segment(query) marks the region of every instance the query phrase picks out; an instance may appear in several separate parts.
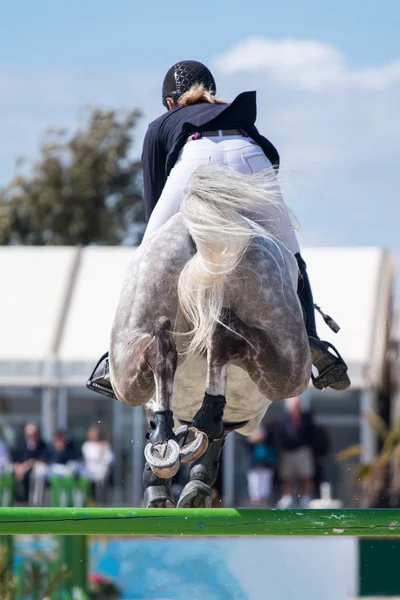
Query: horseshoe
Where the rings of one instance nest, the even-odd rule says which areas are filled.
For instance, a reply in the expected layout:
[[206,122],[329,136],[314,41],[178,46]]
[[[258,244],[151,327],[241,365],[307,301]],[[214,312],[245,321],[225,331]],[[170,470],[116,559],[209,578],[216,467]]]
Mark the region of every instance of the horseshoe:
[[147,444],[144,451],[145,458],[147,462],[154,474],[161,478],[166,479],[173,477],[178,471],[180,467],[180,448],[178,444],[175,440],[170,439],[166,442],[153,445],[150,443]]
[[176,428],[175,434],[178,440],[180,448],[180,461],[183,463],[188,463],[193,462],[202,456],[207,449],[208,445],[208,435],[194,427],[188,427],[187,425],[183,425],[177,429]]

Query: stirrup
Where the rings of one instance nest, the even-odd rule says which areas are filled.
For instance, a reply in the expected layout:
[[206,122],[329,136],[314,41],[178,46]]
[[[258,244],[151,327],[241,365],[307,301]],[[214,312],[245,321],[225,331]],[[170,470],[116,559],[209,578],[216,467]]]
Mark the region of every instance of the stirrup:
[[99,360],[95,367],[86,384],[86,387],[92,391],[96,392],[100,394],[117,400],[116,396],[110,382],[109,371],[109,360],[108,358],[109,354],[107,351]]
[[[350,380],[347,374],[348,368],[346,364],[337,349],[330,343],[313,337],[309,337],[309,341],[312,355],[313,363],[319,373],[317,377],[311,374],[313,384],[317,389],[322,390],[328,387],[341,391],[347,389],[351,384]],[[329,352],[331,348],[336,354],[336,356]]]

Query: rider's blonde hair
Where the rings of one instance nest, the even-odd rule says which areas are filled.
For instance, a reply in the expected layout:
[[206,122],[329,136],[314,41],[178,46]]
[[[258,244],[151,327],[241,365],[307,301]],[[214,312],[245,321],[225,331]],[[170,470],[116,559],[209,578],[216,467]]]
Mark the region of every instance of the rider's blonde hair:
[[219,97],[214,95],[211,90],[207,89],[203,84],[196,83],[189,90],[180,96],[177,102],[178,106],[186,106],[194,104],[201,101],[212,103],[225,103],[225,101]]

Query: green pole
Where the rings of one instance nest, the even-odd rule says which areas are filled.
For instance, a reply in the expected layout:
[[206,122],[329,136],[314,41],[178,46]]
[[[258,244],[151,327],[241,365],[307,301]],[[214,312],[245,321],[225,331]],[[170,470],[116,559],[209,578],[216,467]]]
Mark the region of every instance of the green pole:
[[[73,562],[72,564],[74,585],[86,592],[88,587],[88,540],[86,535],[78,535],[72,537],[73,543]],[[89,498],[89,490],[90,484],[88,478],[82,475],[74,480],[71,492],[71,506],[83,508],[87,506]]]
[[[78,535],[73,537],[74,543],[73,569],[75,586],[82,589],[86,592],[88,587],[88,539],[86,535]],[[88,478],[81,475],[79,478],[75,479],[71,498],[72,506],[79,507],[87,507],[89,499],[90,483]]]
[[88,553],[87,540],[87,536],[83,535],[76,536],[64,536],[65,538],[73,541],[73,555],[71,564],[72,568],[74,585],[86,592],[88,585],[88,564],[87,557]]
[[400,537],[400,510],[392,509],[339,509],[331,510],[319,509],[289,510],[265,509],[153,509],[99,508],[0,508],[0,534],[104,535],[218,536],[319,536]]
[[[51,503],[53,507],[66,508],[71,506],[70,501],[70,492],[69,487],[70,479],[70,475],[62,475],[52,474],[50,483],[51,495]],[[72,580],[73,574],[72,561],[73,563],[73,537],[58,536],[59,560],[60,567],[66,565],[71,576],[63,584],[63,588],[71,595],[73,584]],[[55,595],[59,597],[58,591]]]
[[[60,556],[60,563],[67,566],[71,576],[64,584],[65,589],[71,594],[74,587],[80,588],[86,593],[88,581],[87,540],[86,535],[75,535],[71,536],[60,536],[59,540]],[[82,508],[87,505],[88,497],[89,483],[86,477],[81,476],[76,478],[71,475],[53,475],[51,481],[51,492],[52,504],[60,509],[76,507]]]

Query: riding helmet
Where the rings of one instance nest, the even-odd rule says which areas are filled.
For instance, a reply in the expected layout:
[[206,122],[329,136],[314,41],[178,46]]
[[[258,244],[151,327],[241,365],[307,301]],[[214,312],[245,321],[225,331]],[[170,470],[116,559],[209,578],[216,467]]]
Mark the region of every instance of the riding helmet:
[[216,91],[216,86],[214,78],[209,69],[203,64],[197,61],[185,60],[175,64],[170,68],[165,76],[162,88],[162,99],[163,105],[167,108],[166,98],[171,97],[175,103],[179,97],[186,92],[195,84],[202,84],[215,95]]

